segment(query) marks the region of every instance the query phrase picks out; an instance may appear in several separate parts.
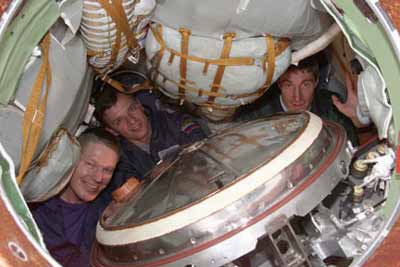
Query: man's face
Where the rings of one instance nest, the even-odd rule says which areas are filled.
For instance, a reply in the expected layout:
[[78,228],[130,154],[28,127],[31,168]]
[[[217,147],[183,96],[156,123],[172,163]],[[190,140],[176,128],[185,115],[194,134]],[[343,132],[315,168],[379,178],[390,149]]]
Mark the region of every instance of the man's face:
[[114,132],[122,136],[132,143],[149,143],[151,133],[150,124],[144,112],[143,106],[140,103],[130,96],[122,94],[117,94],[117,99],[116,103],[104,112],[103,119],[107,126],[109,128]]
[[112,149],[101,143],[88,143],[82,150],[77,166],[74,171],[70,182],[67,188],[61,196],[64,201],[75,204],[93,201],[98,195],[108,184],[111,179],[114,170],[119,158],[118,154]]
[[317,81],[312,73],[304,70],[290,70],[285,73],[280,77],[278,81],[278,85],[281,91],[283,102],[287,108],[291,112],[308,110],[311,106],[313,99],[315,89],[317,85]]

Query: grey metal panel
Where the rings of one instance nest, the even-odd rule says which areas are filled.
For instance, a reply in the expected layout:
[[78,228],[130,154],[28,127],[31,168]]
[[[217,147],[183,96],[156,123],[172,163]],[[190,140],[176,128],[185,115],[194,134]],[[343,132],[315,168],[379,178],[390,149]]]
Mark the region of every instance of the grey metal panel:
[[1,127],[0,136],[0,141],[5,148],[8,153],[13,160],[15,165],[19,165],[19,161],[21,154],[21,150],[22,142],[21,138],[22,134],[22,124],[23,112],[19,109],[14,106],[8,106],[0,108],[0,123]]

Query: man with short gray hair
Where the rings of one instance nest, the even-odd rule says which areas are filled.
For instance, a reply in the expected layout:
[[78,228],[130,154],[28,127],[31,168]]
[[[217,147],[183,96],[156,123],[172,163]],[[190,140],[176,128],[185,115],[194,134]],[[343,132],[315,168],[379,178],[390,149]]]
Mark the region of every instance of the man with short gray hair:
[[102,199],[97,197],[100,193],[109,183],[116,165],[119,159],[120,149],[119,144],[113,135],[101,128],[93,128],[85,131],[78,139],[81,146],[81,154],[67,186],[60,194],[43,203],[39,203],[32,211],[34,218],[42,232],[46,246],[50,253],[62,266],[69,267],[90,267],[89,260],[91,246],[95,237],[95,231],[98,220],[102,212],[108,204]]

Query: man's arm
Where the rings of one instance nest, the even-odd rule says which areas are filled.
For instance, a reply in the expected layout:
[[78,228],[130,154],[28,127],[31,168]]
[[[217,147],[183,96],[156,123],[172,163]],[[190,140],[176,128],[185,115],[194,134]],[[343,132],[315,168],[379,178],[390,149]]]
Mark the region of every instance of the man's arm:
[[333,95],[332,97],[332,101],[339,111],[349,118],[350,118],[352,122],[357,128],[361,128],[367,126],[361,122],[357,114],[357,107],[358,103],[357,92],[356,92],[350,77],[348,74],[345,78],[346,80],[347,98],[345,103],[342,103],[337,96]]

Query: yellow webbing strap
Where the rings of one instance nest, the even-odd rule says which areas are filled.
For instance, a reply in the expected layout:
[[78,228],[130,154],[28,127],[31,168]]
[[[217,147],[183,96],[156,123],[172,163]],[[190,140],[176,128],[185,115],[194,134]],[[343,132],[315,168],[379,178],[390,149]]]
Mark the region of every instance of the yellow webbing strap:
[[[198,88],[194,87],[188,86],[189,83],[194,83],[186,80],[186,84],[182,85],[188,93],[189,92],[195,93],[201,96],[203,95],[208,96],[219,97],[233,99],[238,99],[247,97],[255,95],[262,95],[266,89],[262,87],[257,90],[257,91],[249,93],[237,94],[226,94],[219,92],[211,92],[211,91]],[[167,81],[174,84],[178,87],[179,83],[173,80],[169,79],[164,75],[161,72],[157,74],[163,77],[163,82]],[[222,88],[224,87],[220,86],[218,87]]]
[[[265,53],[263,64],[263,68],[266,74],[266,81],[263,86],[254,92],[234,95],[230,94],[225,94],[218,92],[218,88],[221,89],[220,83],[216,83],[216,76],[211,86],[216,88],[215,92],[197,88],[191,87],[186,84],[190,82],[185,78],[181,78],[180,83],[176,83],[175,81],[169,79],[161,73],[159,72],[159,68],[162,57],[165,50],[171,53],[168,62],[170,65],[176,56],[183,58],[187,60],[204,63],[203,74],[205,75],[207,72],[210,64],[221,66],[231,66],[254,65],[256,59],[249,57],[231,57],[215,59],[202,58],[182,53],[167,47],[163,38],[162,37],[162,25],[158,23],[155,24],[151,25],[150,29],[154,37],[160,46],[160,49],[151,60],[152,67],[151,72],[154,72],[153,79],[155,81],[159,74],[163,76],[163,82],[168,81],[175,84],[178,88],[182,88],[189,92],[195,92],[200,96],[205,95],[212,99],[216,97],[222,97],[234,99],[246,98],[255,95],[262,95],[270,85],[272,81],[275,68],[275,58],[288,48],[290,40],[286,38],[281,38],[275,42],[274,41],[273,37],[267,35],[265,38],[267,46],[267,53]],[[266,65],[268,63],[268,71]],[[224,45],[225,48],[226,39]]]
[[[180,74],[179,93],[179,97],[182,101],[185,97],[185,90],[184,86],[186,82],[187,70],[187,59],[183,57],[180,57]],[[182,27],[179,31],[182,37],[181,42],[181,51],[182,55],[188,55],[189,45],[189,37],[191,34],[190,30],[183,28]]]
[[90,57],[99,55],[103,55],[104,53],[104,51],[96,51],[88,49],[87,50],[87,55]]
[[[162,37],[161,31],[163,27],[159,24],[156,24],[156,26],[151,26],[150,29],[153,35],[159,44],[162,50],[166,50],[178,57],[183,57],[188,60],[206,64],[205,65],[203,71],[203,72],[207,72],[209,64],[216,65],[234,66],[247,65],[254,65],[255,59],[251,57],[233,57],[222,59],[221,58],[217,59],[213,59],[197,57],[192,55],[186,55],[179,52],[171,48],[166,47],[166,45]],[[280,38],[275,44],[275,54],[280,55],[289,45],[289,39],[285,38]]]
[[127,39],[127,41],[129,48],[136,48],[139,46],[132,30],[122,4],[122,0],[115,0],[115,2],[114,6],[116,9],[118,15],[116,23],[117,24],[121,25],[121,31],[123,32]]
[[[42,62],[36,79],[33,85],[32,90],[24,115],[23,122],[22,137],[23,137],[21,162],[17,178],[17,184],[21,183],[30,165],[40,139],[41,132],[45,117],[48,94],[50,88],[52,76],[51,75],[51,69],[49,60],[50,35],[48,32],[41,42],[40,46],[42,51]],[[46,80],[45,90],[42,97],[42,88],[45,78]]]
[[187,60],[193,61],[205,64],[204,70],[207,72],[209,64],[216,65],[234,66],[245,65],[253,65],[255,61],[254,58],[248,57],[235,57],[223,59],[219,58],[220,59],[211,59],[198,57],[190,55],[184,54],[171,48],[166,47],[166,45],[162,37],[162,32],[161,34],[162,27],[160,24],[156,24],[156,26],[151,26],[151,30],[153,35],[159,44],[161,48],[168,51],[176,56],[185,58]]
[[[182,57],[188,60],[203,63],[206,65],[209,64],[215,65],[232,66],[238,66],[245,65],[249,66],[254,64],[255,61],[254,58],[246,57],[235,57],[223,59],[209,59],[192,56],[184,55],[170,48],[166,48],[166,49],[177,56]],[[208,65],[204,67],[206,73],[208,69]]]
[[[223,46],[220,58],[223,59],[229,58],[229,56],[231,49],[232,45],[232,41],[235,36],[235,33],[225,33],[223,37],[224,41],[224,45]],[[223,65],[219,65],[216,72],[213,83],[212,84],[211,92],[218,92],[221,81],[225,70],[225,66]],[[209,96],[208,101],[208,103],[213,103],[215,99],[215,97],[211,96]]]
[[115,42],[112,46],[112,50],[110,60],[108,64],[112,67],[115,63],[117,58],[118,52],[120,48],[121,38],[121,33],[117,27],[116,33],[116,37]]
[[[267,53],[267,59],[265,63],[264,61],[263,68],[266,73],[266,80],[263,87],[268,88],[271,84],[273,77],[273,76],[275,69],[275,63],[276,55],[275,46],[273,38],[269,35],[268,35],[264,38],[266,38],[266,43],[268,52]],[[266,67],[267,62],[268,64],[268,70],[266,71]]]
[[146,90],[153,90],[154,88],[150,80],[146,80],[140,84],[136,84],[131,87],[126,86],[118,81],[112,78],[106,74],[103,74],[99,73],[101,80],[110,85],[115,89],[120,92],[126,94],[133,94],[139,91]]
[[163,31],[162,25],[157,23],[155,26],[151,26],[150,29],[151,30],[153,35],[159,44],[161,48],[161,49],[165,49],[166,47],[165,43],[162,37],[162,29]]
[[107,0],[98,0],[98,1],[103,8],[116,24],[117,32],[122,32],[125,36],[126,37],[129,48],[134,49],[138,48],[138,44],[136,39],[130,26],[126,15],[122,5],[122,1],[120,0],[115,0],[111,3]]
[[172,64],[175,57],[175,54],[171,53],[169,59],[168,60],[168,64],[171,65]]
[[[199,94],[200,95],[212,96],[219,97],[227,97],[227,95],[226,94],[222,94],[218,92],[213,92],[206,90],[200,89],[193,87],[187,85],[191,82],[190,81],[186,81],[185,85],[182,85],[186,91]],[[174,84],[178,87],[181,85],[177,82],[173,80],[171,80],[159,73],[163,78],[163,80],[170,82]]]

